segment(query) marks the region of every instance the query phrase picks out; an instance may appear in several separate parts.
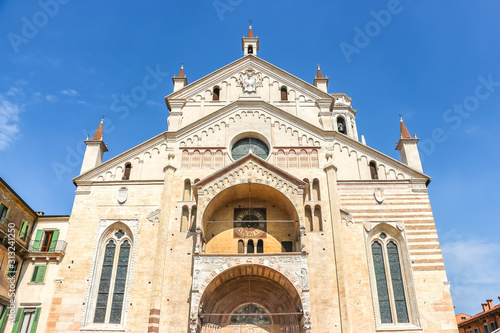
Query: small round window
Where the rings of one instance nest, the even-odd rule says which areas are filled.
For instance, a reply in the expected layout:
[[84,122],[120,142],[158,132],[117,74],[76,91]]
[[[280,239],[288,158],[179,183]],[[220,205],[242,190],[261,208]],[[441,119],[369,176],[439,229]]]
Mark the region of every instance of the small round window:
[[267,158],[269,154],[269,149],[267,145],[262,141],[258,139],[254,138],[245,138],[236,142],[232,147],[231,154],[234,160],[237,160],[244,156],[245,156],[251,152],[253,154],[263,159]]

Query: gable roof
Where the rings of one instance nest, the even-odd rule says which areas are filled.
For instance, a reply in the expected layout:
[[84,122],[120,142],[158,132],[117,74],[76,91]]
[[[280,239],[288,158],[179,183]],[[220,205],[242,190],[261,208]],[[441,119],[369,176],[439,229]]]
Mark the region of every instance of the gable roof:
[[225,79],[228,75],[235,74],[243,69],[239,67],[247,67],[252,65],[254,67],[261,70],[266,70],[275,75],[280,76],[292,86],[292,87],[301,88],[314,95],[314,99],[331,99],[333,96],[323,91],[312,84],[299,78],[280,68],[262,59],[252,55],[246,55],[212,72],[165,97],[166,104],[170,110],[169,101],[171,99],[178,99],[187,98],[192,94],[197,93],[197,90],[220,80]]

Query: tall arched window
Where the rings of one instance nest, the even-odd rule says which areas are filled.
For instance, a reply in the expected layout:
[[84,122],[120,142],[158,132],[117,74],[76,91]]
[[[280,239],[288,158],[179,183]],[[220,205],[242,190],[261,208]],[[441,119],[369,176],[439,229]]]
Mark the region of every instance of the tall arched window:
[[288,100],[288,96],[287,89],[285,86],[282,86],[280,90],[281,96],[281,101],[286,101]]
[[247,244],[247,253],[252,253],[256,252],[254,250],[254,244],[253,240],[249,240]]
[[378,175],[376,163],[373,161],[372,160],[369,164],[371,179],[374,180],[378,179]]
[[213,101],[217,101],[219,100],[220,92],[220,88],[217,86],[213,88],[213,93],[212,98],[213,96]]
[[185,179],[184,183],[183,200],[184,201],[190,201],[191,199],[191,183],[190,179]]
[[124,173],[123,180],[128,180],[130,179],[130,175],[132,166],[131,163],[127,163],[126,165],[125,163],[125,169]]
[[258,240],[257,245],[257,253],[264,253],[264,247],[263,240]]
[[244,253],[244,244],[243,240],[239,240],[238,243],[238,253]]
[[337,128],[338,132],[342,133],[343,134],[347,135],[347,130],[344,118],[340,116],[337,119]]
[[[402,247],[404,243],[403,239],[396,229],[387,225],[386,228],[374,228],[369,244],[373,277],[372,279],[376,312],[377,312],[377,324],[383,327],[393,327],[397,325],[408,326],[410,323],[416,325],[415,307],[411,302],[413,290],[410,285],[410,267],[405,255]],[[412,308],[415,309],[412,313]]]
[[104,235],[98,255],[97,260],[97,266],[96,279],[92,285],[98,288],[93,294],[95,298],[91,304],[95,304],[93,311],[93,316],[92,323],[97,324],[123,324],[124,306],[128,281],[132,242],[129,231],[125,228],[118,227],[112,229]]
[[253,47],[254,46],[250,45],[248,47],[248,54],[253,54]]

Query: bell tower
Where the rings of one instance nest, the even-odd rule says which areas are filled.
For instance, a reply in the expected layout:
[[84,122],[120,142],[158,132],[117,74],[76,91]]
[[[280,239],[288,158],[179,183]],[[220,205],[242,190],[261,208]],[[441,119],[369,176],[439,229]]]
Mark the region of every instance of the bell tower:
[[259,39],[258,37],[254,37],[251,24],[254,20],[249,20],[250,25],[247,37],[242,37],[242,49],[244,52],[244,56],[250,55],[257,56],[257,52],[259,49]]
[[108,152],[107,146],[103,140],[103,119],[102,119],[91,141],[87,136],[87,140],[85,140],[86,148],[83,160],[80,174],[81,174],[101,164],[104,152]]

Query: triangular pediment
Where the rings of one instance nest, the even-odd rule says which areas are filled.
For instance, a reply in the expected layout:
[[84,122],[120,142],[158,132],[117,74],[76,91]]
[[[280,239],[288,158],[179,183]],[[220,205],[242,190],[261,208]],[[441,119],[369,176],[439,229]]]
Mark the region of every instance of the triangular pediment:
[[[272,182],[283,184],[283,186],[292,185],[298,188],[303,188],[307,186],[307,183],[270,163],[251,153],[243,157],[206,177],[194,184],[197,187],[201,187],[222,181],[223,185],[225,178],[230,185],[231,181],[241,183],[243,179],[251,182],[252,178],[256,179],[257,182],[266,183],[266,179],[268,179],[268,185]],[[239,172],[238,176],[231,180],[226,176],[234,173],[234,171]]]
[[[204,97],[206,91],[211,91],[213,87],[219,85],[224,82],[228,83],[235,82],[239,79],[240,75],[248,69],[252,69],[261,76],[262,81],[268,79],[267,84],[277,82],[281,85],[285,85],[290,91],[294,91],[296,97],[301,96],[305,100],[315,101],[319,99],[331,99],[332,96],[309,83],[266,61],[254,56],[247,55],[195,81],[181,89],[166,96],[166,101],[177,99],[182,99],[195,101]],[[235,100],[228,100],[229,103]]]

